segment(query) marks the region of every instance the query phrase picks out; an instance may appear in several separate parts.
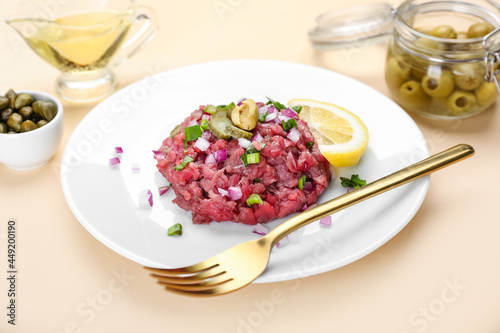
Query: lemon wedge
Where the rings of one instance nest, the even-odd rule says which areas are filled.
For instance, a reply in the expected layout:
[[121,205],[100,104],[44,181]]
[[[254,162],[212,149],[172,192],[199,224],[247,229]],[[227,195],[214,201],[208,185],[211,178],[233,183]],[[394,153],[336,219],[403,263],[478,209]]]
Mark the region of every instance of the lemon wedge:
[[307,122],[310,129],[319,146],[319,149],[323,156],[335,167],[344,167],[356,165],[365,151],[369,140],[369,134],[365,125],[358,116],[340,107],[333,104],[305,99],[293,99],[288,102],[289,107],[302,105],[302,109],[299,114],[299,118]]

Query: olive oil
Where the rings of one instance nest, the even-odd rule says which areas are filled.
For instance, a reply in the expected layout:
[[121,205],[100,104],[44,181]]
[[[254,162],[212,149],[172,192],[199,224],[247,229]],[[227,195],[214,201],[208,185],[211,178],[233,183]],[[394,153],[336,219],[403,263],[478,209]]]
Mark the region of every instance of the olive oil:
[[105,68],[124,40],[131,24],[126,15],[122,15],[109,11],[92,11],[62,16],[51,22],[36,22],[37,28],[35,33],[25,38],[30,47],[42,58],[63,72],[70,73],[85,73]]

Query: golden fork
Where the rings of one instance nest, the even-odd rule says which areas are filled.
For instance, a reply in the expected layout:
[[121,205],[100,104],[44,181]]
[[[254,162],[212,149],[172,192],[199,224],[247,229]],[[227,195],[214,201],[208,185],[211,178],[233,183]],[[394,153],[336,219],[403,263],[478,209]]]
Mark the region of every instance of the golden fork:
[[267,266],[271,251],[277,242],[294,231],[312,222],[379,194],[400,186],[464,159],[473,155],[475,150],[469,145],[460,144],[407,167],[389,175],[299,214],[289,219],[259,239],[245,242],[228,249],[219,254],[200,263],[183,268],[169,269],[146,268],[154,273],[150,274],[170,291],[186,295],[197,296],[211,296],[220,295],[235,291],[249,284],[261,274]]

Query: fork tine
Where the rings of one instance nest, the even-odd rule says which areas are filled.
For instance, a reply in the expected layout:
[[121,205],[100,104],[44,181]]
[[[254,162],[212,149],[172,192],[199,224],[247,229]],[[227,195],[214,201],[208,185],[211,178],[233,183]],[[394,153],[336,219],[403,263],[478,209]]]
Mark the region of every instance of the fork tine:
[[217,285],[210,289],[196,290],[180,290],[172,288],[166,287],[164,288],[169,292],[184,296],[199,297],[210,297],[217,296],[229,293],[238,290],[244,286],[239,286],[235,288],[235,287],[231,285],[231,281]]
[[209,280],[210,279],[215,278],[225,273],[225,271],[215,271],[215,273],[213,269],[208,271],[204,271],[196,275],[190,276],[186,276],[172,277],[161,275],[155,274],[151,274],[151,276],[159,280],[159,282],[171,284],[194,284]]
[[225,273],[215,278],[197,283],[193,284],[186,285],[182,284],[175,284],[165,283],[158,280],[158,283],[165,286],[167,290],[174,290],[188,292],[199,292],[203,291],[212,290],[215,288],[233,280],[233,278],[225,276]]
[[193,274],[209,270],[212,268],[219,266],[212,257],[200,263],[193,265],[181,268],[167,269],[160,269],[158,268],[144,267],[148,270],[155,272],[164,276],[172,277],[176,277],[186,275],[193,275]]

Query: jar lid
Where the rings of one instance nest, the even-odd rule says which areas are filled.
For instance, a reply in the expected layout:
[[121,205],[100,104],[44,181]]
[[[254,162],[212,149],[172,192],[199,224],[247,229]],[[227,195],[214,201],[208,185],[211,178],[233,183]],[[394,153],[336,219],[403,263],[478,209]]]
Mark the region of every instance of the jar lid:
[[344,10],[327,12],[320,15],[316,18],[317,26],[309,31],[309,37],[314,47],[318,49],[342,49],[363,46],[381,42],[386,39],[392,34],[396,8],[387,3],[379,3],[353,7]]

